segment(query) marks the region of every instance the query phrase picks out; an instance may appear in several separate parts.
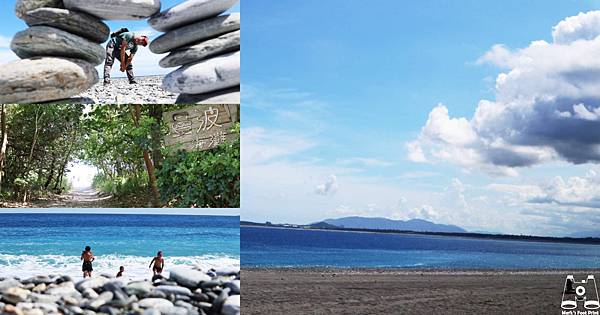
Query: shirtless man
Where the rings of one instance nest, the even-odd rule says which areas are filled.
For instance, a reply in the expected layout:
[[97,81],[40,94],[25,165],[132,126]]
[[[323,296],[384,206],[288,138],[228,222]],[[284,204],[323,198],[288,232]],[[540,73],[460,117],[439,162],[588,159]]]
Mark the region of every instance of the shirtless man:
[[154,275],[161,275],[162,272],[164,267],[164,260],[163,256],[162,251],[158,251],[157,256],[153,258],[149,266],[149,268],[153,267],[152,268]]
[[92,275],[93,268],[92,267],[92,262],[96,259],[91,251],[91,247],[90,246],[86,246],[84,251],[82,252],[81,259],[83,262],[82,269],[84,278],[89,277],[93,276]]
[[[135,78],[133,72],[133,66],[132,64],[134,56],[138,49],[138,45],[147,46],[149,42],[148,36],[139,36],[132,32],[120,32],[112,33],[115,35],[109,41],[106,47],[106,55],[104,71],[104,85],[110,84],[110,74],[115,58],[120,62],[120,71],[122,72],[126,71],[130,84],[136,84]],[[129,54],[125,53],[129,49]]]

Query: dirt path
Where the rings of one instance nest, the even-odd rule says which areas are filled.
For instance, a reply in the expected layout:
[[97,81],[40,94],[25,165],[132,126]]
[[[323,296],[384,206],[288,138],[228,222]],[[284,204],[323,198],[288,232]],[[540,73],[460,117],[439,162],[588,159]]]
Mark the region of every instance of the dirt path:
[[60,197],[56,200],[38,200],[34,202],[35,207],[48,208],[98,208],[111,207],[112,196],[104,196],[98,191],[90,187],[85,188],[75,188],[66,195]]
[[103,195],[98,191],[91,187],[87,187],[83,188],[75,188],[65,195],[56,195],[46,198],[42,198],[29,202],[24,203],[14,202],[4,202],[0,203],[0,207],[7,208],[97,208],[118,207],[115,200],[110,196]]

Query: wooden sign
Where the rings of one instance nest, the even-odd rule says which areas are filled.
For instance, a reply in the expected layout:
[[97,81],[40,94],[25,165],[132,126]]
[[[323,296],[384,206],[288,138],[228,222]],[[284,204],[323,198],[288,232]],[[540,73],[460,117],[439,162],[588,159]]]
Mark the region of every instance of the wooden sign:
[[163,113],[163,121],[167,123],[169,127],[169,132],[164,139],[166,146],[189,151],[199,151],[208,150],[216,147],[228,140],[232,141],[239,138],[239,134],[231,132],[236,122],[240,122],[239,109],[239,104],[224,104],[222,105],[199,105],[184,109]]

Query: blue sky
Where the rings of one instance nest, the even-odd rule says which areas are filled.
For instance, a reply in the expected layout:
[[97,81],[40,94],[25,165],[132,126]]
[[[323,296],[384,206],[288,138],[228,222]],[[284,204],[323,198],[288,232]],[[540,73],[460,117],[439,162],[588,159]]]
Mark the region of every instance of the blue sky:
[[[600,1],[451,1],[340,1],[255,1],[244,7],[242,74],[243,143],[242,148],[242,220],[307,223],[327,218],[351,215],[378,216],[400,219],[418,218],[459,225],[473,231],[559,235],[596,229],[600,189],[596,134],[585,137],[586,128],[595,127],[598,101],[590,78],[598,66],[590,56],[600,53],[595,40],[600,24],[594,10],[600,9]],[[544,127],[543,114],[551,110],[551,118]],[[581,12],[588,14],[558,23]],[[554,142],[553,135],[564,139]]]
[[[19,58],[10,51],[10,41],[14,34],[27,28],[26,24],[14,15],[14,9],[16,0],[7,0],[0,4],[0,64],[17,59]],[[167,54],[157,55],[152,53],[146,48],[141,48],[138,52],[134,61],[134,71],[136,75],[150,75],[167,74],[177,68],[160,68],[157,63]],[[105,21],[112,31],[125,27],[132,31],[147,35],[152,40],[161,35],[162,33],[150,28],[145,20],[139,21]],[[161,10],[164,10],[182,2],[181,0],[161,0]],[[231,8],[228,12],[240,12],[240,3]],[[113,67],[112,76],[125,76],[114,67]],[[102,73],[103,65],[97,67],[100,74]]]

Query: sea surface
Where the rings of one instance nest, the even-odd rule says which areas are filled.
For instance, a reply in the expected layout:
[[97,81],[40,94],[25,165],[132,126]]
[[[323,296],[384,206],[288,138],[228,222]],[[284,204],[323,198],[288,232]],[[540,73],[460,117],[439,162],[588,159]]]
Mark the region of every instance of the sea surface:
[[151,278],[153,272],[147,267],[158,250],[162,250],[165,256],[165,270],[175,266],[199,266],[205,269],[216,267],[223,268],[240,267],[239,228],[239,217],[225,216],[141,215],[87,214],[0,214],[0,277],[17,276],[22,278],[40,274],[65,274],[81,279],[81,268],[80,255],[86,245],[90,245],[96,258],[94,262],[94,273],[116,274],[120,265],[125,267],[126,278],[134,280]]
[[455,268],[484,269],[504,268],[509,269],[587,268],[600,268],[600,245],[591,245],[520,241],[491,240],[457,237],[352,232],[338,231],[304,230],[242,226],[241,231],[241,249],[242,267],[314,267],[365,268],[419,268],[451,269]]

